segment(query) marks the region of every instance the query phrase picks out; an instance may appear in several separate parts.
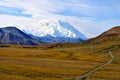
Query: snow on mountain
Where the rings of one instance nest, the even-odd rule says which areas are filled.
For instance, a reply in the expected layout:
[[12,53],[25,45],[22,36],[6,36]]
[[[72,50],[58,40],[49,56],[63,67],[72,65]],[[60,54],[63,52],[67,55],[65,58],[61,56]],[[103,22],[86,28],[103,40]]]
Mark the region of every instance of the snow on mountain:
[[70,24],[66,22],[60,21],[61,20],[57,21],[52,21],[46,20],[42,20],[36,23],[32,23],[34,24],[30,25],[34,27],[31,27],[25,30],[24,28],[24,30],[25,32],[33,35],[33,36],[42,37],[48,36],[55,37],[62,37],[75,38],[79,38],[83,40],[86,40],[87,39],[86,36],[81,33]]

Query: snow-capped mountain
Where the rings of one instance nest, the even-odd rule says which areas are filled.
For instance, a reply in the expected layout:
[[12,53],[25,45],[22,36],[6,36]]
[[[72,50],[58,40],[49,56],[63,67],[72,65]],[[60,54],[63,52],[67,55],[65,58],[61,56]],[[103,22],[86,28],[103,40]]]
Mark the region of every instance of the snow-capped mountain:
[[[43,41],[47,40],[47,43],[49,41],[46,39],[50,39],[48,40],[51,41],[51,39],[56,39],[57,37],[58,42],[57,40],[58,43],[61,38],[62,39],[63,37],[63,39],[70,38],[67,40],[73,41],[69,39],[80,39],[80,41],[88,39],[86,37],[86,36],[81,33],[70,24],[66,22],[60,21],[61,20],[56,21],[42,20],[37,23],[31,25],[35,27],[28,28],[30,29],[24,30],[24,31],[29,34],[40,38],[41,40],[41,37]],[[63,41],[64,43],[64,40],[60,41],[62,42]],[[43,39],[44,37],[45,39],[45,40]],[[59,37],[60,39],[59,40],[58,39]],[[54,40],[55,42],[57,41],[55,40]],[[76,41],[79,42],[79,40]],[[67,42],[66,40],[65,42]]]
[[[36,44],[43,43],[66,43],[77,42],[81,42],[87,39],[86,36],[81,33],[71,25],[69,23],[65,22],[58,20],[60,21],[52,21],[46,20],[42,20],[37,23],[35,23],[30,26],[29,25],[29,29],[27,26],[22,28],[18,26],[13,27],[9,27],[9,26],[5,28],[1,28],[1,32],[0,35],[3,35],[3,38],[1,38],[6,40],[1,40],[1,43],[8,44],[8,42],[12,44],[14,44],[11,41],[15,40],[14,43],[15,44],[24,44],[22,43],[29,45],[33,44],[32,43]],[[30,42],[29,43],[29,44],[26,43]],[[19,33],[21,32],[22,34]],[[12,37],[10,36],[13,35]],[[4,29],[4,33],[3,31]]]

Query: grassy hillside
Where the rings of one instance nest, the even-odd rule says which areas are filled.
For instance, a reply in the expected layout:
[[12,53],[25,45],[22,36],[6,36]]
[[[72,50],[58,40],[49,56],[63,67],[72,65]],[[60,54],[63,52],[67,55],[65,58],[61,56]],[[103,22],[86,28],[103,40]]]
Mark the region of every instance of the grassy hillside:
[[[105,54],[109,52],[107,51],[112,51],[113,55],[114,55],[114,59],[112,63],[98,71],[91,75],[87,80],[120,80],[120,36],[117,34],[119,33],[118,26],[116,30],[116,27],[115,30],[116,31],[112,30],[112,34],[114,34],[115,31],[116,36],[115,34],[115,36],[113,35],[107,39],[108,35],[106,38],[106,34],[109,35],[107,34],[111,32],[105,32],[105,34],[103,34],[97,38],[91,39],[89,43],[89,41],[86,43],[88,43],[94,46],[94,47],[97,51],[93,53],[96,54]],[[116,32],[117,29],[118,32]],[[103,37],[104,35],[104,39]]]
[[[61,48],[55,45],[48,45],[53,47],[52,48],[47,45],[45,45],[33,47],[18,46],[8,45],[1,45],[0,48],[0,80],[73,80],[78,76],[99,65],[103,64],[106,60],[105,57],[107,57],[107,55],[99,54],[101,55],[95,54],[93,54],[94,50],[90,50],[92,49],[88,46],[87,45],[83,46],[81,44],[77,44],[73,46],[73,44],[61,44]],[[64,47],[62,47],[62,45],[64,45]],[[44,47],[46,46],[46,48]]]
[[108,55],[108,51],[112,51],[113,54],[115,58],[113,62],[100,70],[97,71],[88,77],[87,80],[120,80],[120,76],[119,78],[120,72],[120,42],[117,38],[113,40],[103,41],[102,41],[98,43],[85,43],[87,42],[80,44],[71,44],[67,43],[63,44],[48,44],[36,46],[25,46],[5,45],[0,45],[0,80],[73,80],[77,77],[90,70],[106,62],[110,59],[110,56]]
[[100,70],[91,75],[87,80],[102,80],[100,79],[105,80],[120,80],[120,42],[119,37],[115,37],[117,38],[112,38],[108,40],[98,41],[98,39],[96,40],[93,41],[95,42],[92,41],[91,45],[93,45],[96,50],[93,54],[105,54],[109,52],[107,51],[112,51],[113,55],[114,55],[114,59],[113,62]]

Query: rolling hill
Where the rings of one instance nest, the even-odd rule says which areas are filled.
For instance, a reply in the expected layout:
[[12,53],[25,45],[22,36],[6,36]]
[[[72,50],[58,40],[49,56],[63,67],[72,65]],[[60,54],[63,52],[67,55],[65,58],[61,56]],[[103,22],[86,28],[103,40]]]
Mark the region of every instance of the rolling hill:
[[[97,71],[93,74],[87,79],[85,80],[94,80],[98,79],[99,80],[99,79],[101,80],[102,79],[105,80],[103,79],[108,80],[120,80],[120,77],[117,75],[120,75],[120,67],[119,69],[120,65],[120,52],[119,54],[120,50],[120,26],[116,26],[111,29],[107,31],[106,31],[97,37],[95,38],[90,39],[84,42],[84,44],[89,44],[89,46],[92,46],[94,51],[93,54],[97,55],[98,54],[100,55],[101,54],[105,55],[108,54],[109,51],[111,51],[114,57],[114,59],[112,63],[103,68],[98,71]],[[106,57],[106,59],[109,59],[109,57]],[[108,73],[109,75],[109,76],[107,75]],[[99,78],[101,77],[101,79]]]
[[106,31],[100,35],[95,38],[90,39],[85,42],[92,43],[96,43],[109,41],[113,41],[120,40],[120,26],[116,26],[111,29],[107,31]]

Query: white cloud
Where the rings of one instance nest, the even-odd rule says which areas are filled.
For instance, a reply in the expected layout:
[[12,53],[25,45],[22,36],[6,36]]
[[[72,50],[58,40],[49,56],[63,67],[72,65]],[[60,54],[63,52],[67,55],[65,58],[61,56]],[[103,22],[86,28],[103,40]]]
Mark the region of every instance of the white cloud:
[[[115,25],[119,25],[119,22],[116,20],[100,20],[94,17],[97,17],[101,15],[107,15],[107,12],[111,11],[111,6],[104,5],[102,6],[98,5],[94,5],[90,3],[87,3],[83,0],[13,0],[2,0],[4,1],[0,1],[0,6],[5,6],[18,8],[23,10],[22,13],[31,15],[33,17],[29,18],[18,16],[10,15],[0,14],[0,26],[13,25],[17,25],[21,26],[20,28],[26,27],[24,28],[30,28],[27,26],[31,26],[31,23],[33,23],[37,22],[42,19],[59,20],[67,21],[68,22],[73,25],[81,32],[89,37],[93,37],[98,35],[99,34]],[[82,17],[80,16],[75,15],[69,16],[67,14],[67,16],[59,14],[55,14],[66,10],[69,10],[75,14],[84,15],[82,14],[86,15]],[[101,14],[104,13],[106,14]],[[34,27],[33,25],[32,27]]]
[[0,27],[11,26],[16,26],[21,29],[25,26],[27,26],[32,22],[33,22],[35,21],[29,18],[21,17],[8,15],[0,15]]

